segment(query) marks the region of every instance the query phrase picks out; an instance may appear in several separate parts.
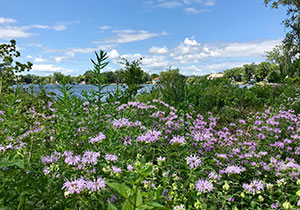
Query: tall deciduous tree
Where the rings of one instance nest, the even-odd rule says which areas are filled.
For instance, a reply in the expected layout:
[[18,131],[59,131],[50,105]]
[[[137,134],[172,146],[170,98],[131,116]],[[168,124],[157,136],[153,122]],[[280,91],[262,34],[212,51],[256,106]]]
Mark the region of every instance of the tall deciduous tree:
[[10,86],[14,83],[13,82],[15,75],[15,73],[19,73],[26,70],[30,70],[32,66],[32,63],[28,62],[25,64],[23,64],[17,61],[13,61],[17,58],[20,57],[20,52],[16,50],[16,42],[15,40],[11,40],[9,44],[1,44],[0,47],[0,94],[1,96],[2,91],[8,89],[6,88]]
[[278,8],[281,5],[287,8],[287,16],[288,16],[283,22],[286,28],[291,30],[286,34],[286,36],[284,40],[284,44],[290,49],[292,49],[293,55],[300,53],[300,1],[298,0],[264,0],[265,6],[270,5],[274,8]]
[[142,58],[135,60],[130,63],[129,61],[124,58],[123,57],[123,62],[120,63],[124,65],[124,81],[127,85],[128,87],[126,90],[127,95],[129,100],[133,99],[133,97],[135,97],[138,91],[138,90],[142,88],[141,84],[143,83],[143,76],[144,72],[141,68],[140,66],[142,59]]

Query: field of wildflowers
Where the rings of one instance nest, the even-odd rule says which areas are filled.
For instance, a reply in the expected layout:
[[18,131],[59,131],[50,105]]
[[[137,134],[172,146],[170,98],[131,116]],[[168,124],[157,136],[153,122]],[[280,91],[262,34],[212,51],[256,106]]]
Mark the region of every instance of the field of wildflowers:
[[200,110],[190,105],[187,110],[179,110],[162,101],[155,99],[146,103],[132,102],[121,104],[117,101],[108,103],[99,103],[93,99],[82,100],[70,97],[67,90],[60,100],[45,99],[28,104],[16,94],[10,94],[0,105],[0,209],[121,209],[125,210],[138,209],[236,209],[298,209],[300,205],[300,157],[300,115],[290,108],[299,101],[299,97],[287,98],[283,106],[275,108],[270,107],[261,112],[251,113],[246,118],[220,124],[218,117],[210,113],[204,116],[200,114]]

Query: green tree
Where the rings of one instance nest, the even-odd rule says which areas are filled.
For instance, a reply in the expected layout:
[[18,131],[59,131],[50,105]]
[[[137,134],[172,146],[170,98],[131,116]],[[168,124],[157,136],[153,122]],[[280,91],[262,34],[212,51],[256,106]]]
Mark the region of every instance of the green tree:
[[106,72],[103,72],[104,78],[105,78],[105,82],[109,84],[117,82],[116,81],[116,74],[114,72],[110,71]]
[[243,80],[246,82],[251,80],[254,76],[255,78],[255,72],[257,68],[257,65],[253,63],[251,64],[247,64],[243,66],[245,70],[245,74],[242,76],[244,76]]
[[91,70],[89,70],[85,72],[84,75],[84,80],[86,84],[90,84],[93,83],[93,74]]
[[124,70],[122,69],[117,70],[115,71],[116,79],[116,83],[119,84],[124,82]]
[[59,83],[61,83],[62,79],[64,76],[61,72],[56,72],[52,75],[54,76],[54,80]]
[[120,63],[124,65],[124,81],[128,87],[127,88],[125,92],[126,96],[127,96],[127,100],[130,100],[134,98],[137,94],[138,90],[142,88],[141,84],[143,84],[143,76],[144,72],[141,68],[140,66],[142,59],[143,58],[137,59],[139,60],[134,60],[130,63],[127,59],[123,58],[123,62]]
[[260,62],[262,63],[258,64],[256,69],[255,70],[255,75],[258,81],[262,81],[263,80],[268,79],[268,77],[272,72],[276,72],[276,74],[279,69],[276,64],[272,63],[264,62]]
[[298,0],[264,0],[265,5],[271,5],[272,8],[278,8],[280,4],[281,5],[287,8],[287,17],[283,22],[286,28],[290,30],[286,35],[286,36],[283,42],[287,47],[288,49],[292,49],[292,52],[293,56],[299,53],[300,53],[300,1]]
[[11,40],[9,44],[1,44],[0,47],[0,96],[2,92],[2,91],[6,91],[8,87],[12,85],[16,73],[18,73],[22,72],[26,70],[30,70],[32,66],[32,63],[28,62],[25,64],[18,62],[13,60],[19,57],[20,57],[20,52],[16,50],[16,42],[15,40]]
[[160,94],[163,100],[172,105],[179,105],[179,104],[184,102],[185,98],[185,76],[180,74],[178,69],[167,69],[169,70],[160,73],[160,80],[159,84]]
[[288,71],[290,66],[293,61],[293,50],[292,50],[282,43],[282,44],[277,45],[273,50],[266,53],[267,61],[272,62],[279,65],[280,75],[283,79],[286,76],[288,76]]

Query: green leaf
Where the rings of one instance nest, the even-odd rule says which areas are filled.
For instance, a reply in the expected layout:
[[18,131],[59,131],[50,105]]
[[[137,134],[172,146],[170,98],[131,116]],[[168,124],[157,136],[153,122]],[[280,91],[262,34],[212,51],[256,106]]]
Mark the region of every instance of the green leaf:
[[138,189],[136,195],[136,206],[140,206],[143,202],[142,196],[140,190],[141,189]]
[[129,200],[126,200],[126,201],[122,207],[122,210],[134,210],[134,208],[132,204],[131,204]]
[[122,196],[125,198],[129,198],[132,194],[132,190],[133,191],[131,188],[124,184],[112,183],[107,182],[106,184],[110,187],[116,191]]
[[117,209],[109,200],[108,203],[108,210],[117,210]]
[[162,205],[154,201],[151,201],[147,203],[146,206],[154,207],[159,209],[166,210],[171,210],[169,208],[165,207]]

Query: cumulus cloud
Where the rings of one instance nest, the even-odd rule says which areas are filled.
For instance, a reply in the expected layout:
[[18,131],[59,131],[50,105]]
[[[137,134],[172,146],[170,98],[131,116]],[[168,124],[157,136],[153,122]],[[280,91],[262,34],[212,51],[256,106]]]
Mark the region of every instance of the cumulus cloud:
[[172,49],[168,49],[166,46],[160,47],[153,46],[149,50],[149,55],[143,55],[138,53],[134,54],[119,55],[131,61],[143,57],[142,66],[143,70],[150,72],[159,72],[164,70],[171,66],[175,66],[179,68],[183,74],[190,75],[200,75],[219,72],[228,69],[256,62],[260,62],[263,58],[265,51],[270,50],[282,41],[281,39],[275,40],[260,40],[248,42],[219,43],[215,44],[205,44],[200,43],[194,38],[186,38]]
[[182,64],[191,63],[196,63],[200,61],[205,59],[228,58],[254,58],[252,59],[262,58],[266,51],[269,51],[283,40],[280,39],[276,40],[266,40],[249,42],[231,43],[204,45],[199,43],[194,39],[187,38],[171,51],[170,57]]
[[0,17],[0,24],[14,23],[17,22],[16,20],[12,18],[8,18]]
[[16,38],[27,38],[33,35],[33,34],[28,32],[23,28],[19,27],[15,27],[8,26],[4,27],[0,27],[0,39],[8,40]]
[[108,58],[113,59],[121,57],[120,56],[117,50],[115,49],[112,50],[107,53]]
[[114,37],[104,40],[105,43],[127,43],[139,41],[148,39],[159,36],[161,35],[157,33],[153,33],[143,30],[132,30],[128,29],[126,30],[115,30],[112,32],[116,35]]
[[55,66],[51,64],[34,64],[32,67],[32,71],[37,72],[44,74],[47,74],[56,72],[60,72],[64,74],[70,74],[76,71],[72,69],[67,69],[59,66]]
[[161,48],[153,46],[153,47],[149,49],[149,53],[156,54],[167,54],[168,52],[168,48],[165,46],[164,46]]
[[37,56],[34,60],[35,63],[42,63],[47,62],[47,59],[43,58],[40,56],[38,58]]

